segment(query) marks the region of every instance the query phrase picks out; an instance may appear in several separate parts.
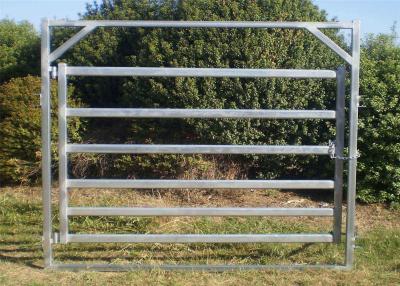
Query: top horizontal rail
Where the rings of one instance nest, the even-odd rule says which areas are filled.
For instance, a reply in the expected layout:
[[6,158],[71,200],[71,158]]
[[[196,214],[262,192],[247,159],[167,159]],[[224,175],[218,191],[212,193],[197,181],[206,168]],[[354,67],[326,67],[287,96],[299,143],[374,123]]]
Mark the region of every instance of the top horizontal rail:
[[300,29],[309,27],[324,28],[350,29],[354,26],[352,21],[334,22],[273,22],[251,21],[140,21],[118,20],[102,20],[80,21],[58,20],[49,20],[49,26],[60,26],[81,27],[91,25],[95,25],[99,27],[124,27],[163,28],[287,28]]
[[68,66],[66,69],[66,74],[76,76],[136,76],[159,77],[244,77],[281,78],[336,78],[336,71],[330,70],[314,70],[292,69],[247,69],[243,68],[239,69],[233,68],[178,68],[156,67],[97,67],[75,66]]

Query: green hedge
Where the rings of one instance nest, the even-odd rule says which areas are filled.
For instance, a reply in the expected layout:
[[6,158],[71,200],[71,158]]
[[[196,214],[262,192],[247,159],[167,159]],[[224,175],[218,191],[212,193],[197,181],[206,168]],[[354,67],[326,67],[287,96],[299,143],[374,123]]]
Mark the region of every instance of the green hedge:
[[[339,58],[310,34],[302,30],[278,29],[135,29],[99,28],[61,59],[72,65],[105,66],[154,66],[182,67],[261,68],[321,68],[336,69],[340,63]],[[80,78],[73,81],[76,88],[76,96],[90,106],[198,108],[331,109],[335,106],[335,82],[330,80],[250,79],[224,78]],[[103,133],[89,134],[84,139],[91,141],[173,144],[171,143],[246,144],[327,144],[334,136],[334,123],[329,121],[307,120],[201,120],[197,119],[179,120],[146,120],[91,121],[93,129],[101,127]],[[211,0],[203,1],[122,1],[106,1],[101,4],[89,6],[83,17],[89,19],[200,20],[224,20],[277,21],[281,20],[314,21],[326,21],[325,14],[309,1],[231,1],[227,2]],[[308,156],[244,156],[226,159],[239,162],[249,178],[271,178],[301,176],[312,177],[330,177],[329,160]],[[60,43],[68,37],[67,33],[58,32],[56,37]],[[331,37],[338,38],[337,34],[327,31]],[[116,160],[111,160],[106,166],[114,164]]]
[[39,35],[35,30],[32,24],[25,21],[17,23],[14,20],[4,19],[0,21],[0,84],[11,79],[11,78],[24,76],[29,74],[34,75],[40,75],[40,39]]
[[[15,78],[5,83],[0,86],[0,179],[2,183],[32,183],[36,181],[40,178],[41,159],[42,155],[41,150],[41,117],[39,96],[40,92],[41,81],[39,77],[27,76],[28,77]],[[57,115],[57,86],[56,82],[52,82],[51,87],[51,103],[53,108],[51,113],[52,123],[51,127],[53,144],[52,145],[53,165],[57,166]],[[69,121],[70,137],[74,140],[80,140],[79,130],[81,129],[81,122],[76,119]],[[77,101],[69,100],[70,106],[78,106]]]
[[[301,30],[197,29],[99,29],[68,52],[62,60],[72,65],[117,66],[220,67],[249,68],[319,68],[336,69],[341,62],[330,50],[310,35]],[[131,78],[72,78],[76,90],[70,96],[92,107],[135,107],[309,109],[335,109],[335,81],[313,80],[206,78]],[[400,49],[395,40],[395,35],[382,35],[366,39],[362,46],[360,92],[362,96],[360,115],[359,147],[361,155],[358,172],[358,198],[364,202],[400,202]],[[197,119],[179,120],[117,120],[88,120],[84,125],[97,132],[84,132],[81,121],[71,121],[71,140],[78,142],[126,143],[251,144],[323,144],[334,138],[334,122],[309,120],[201,120]],[[90,177],[101,176],[139,178],[147,177],[212,178],[291,178],[295,177],[312,178],[331,177],[331,160],[299,156],[211,156],[151,155],[97,156],[77,154],[73,158],[72,175]],[[201,1],[140,1],[114,0],[88,6],[84,19],[203,20],[300,21],[326,21],[326,14],[309,1],[228,1],[205,0]],[[40,163],[40,135],[38,99],[40,84],[38,77],[16,78],[0,87],[0,164],[0,180],[11,182],[32,182],[38,178]],[[55,46],[65,40],[72,32],[55,30]],[[341,38],[332,31],[325,31],[339,42]],[[55,107],[55,87],[52,83],[52,102]],[[52,131],[56,134],[56,120],[53,120]],[[56,161],[56,145],[51,148]]]
[[361,85],[360,92],[361,96],[359,146],[361,156],[359,160],[358,177],[358,198],[365,202],[395,202],[400,203],[400,47],[396,42],[396,34],[388,35],[371,36],[364,41],[361,57]]

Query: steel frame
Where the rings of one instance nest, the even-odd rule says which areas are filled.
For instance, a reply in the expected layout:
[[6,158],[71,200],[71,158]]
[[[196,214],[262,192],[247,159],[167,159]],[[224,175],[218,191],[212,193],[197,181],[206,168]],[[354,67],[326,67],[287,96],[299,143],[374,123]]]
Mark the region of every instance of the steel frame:
[[[45,267],[50,269],[71,270],[122,271],[150,268],[221,271],[236,269],[317,269],[321,268],[338,269],[351,269],[354,261],[355,233],[355,210],[359,82],[360,42],[360,22],[238,22],[182,21],[75,21],[44,19],[42,23],[41,58],[41,77],[42,142],[43,226],[43,246]],[[51,182],[51,155],[50,74],[56,74],[53,63],[74,45],[98,27],[222,28],[267,28],[306,29],[344,60],[351,68],[348,175],[345,262],[341,265],[161,265],[69,264],[53,262],[52,245],[56,243],[79,242],[158,242],[165,243],[178,242],[182,243],[203,242],[234,242],[238,243],[251,242],[340,242],[341,237],[343,166],[343,154],[345,131],[345,67],[340,67],[337,71],[317,70],[226,69],[212,68],[77,67],[69,67],[61,62],[58,69],[59,103],[59,160],[60,166],[59,177],[60,199],[60,240],[57,233],[52,233]],[[332,78],[337,80],[336,110],[237,110],[201,109],[195,110],[173,109],[124,109],[68,108],[66,99],[67,91],[67,77],[72,75],[89,76],[137,76],[250,77],[319,78]],[[334,155],[331,146],[254,146],[220,145],[149,145],[67,144],[67,116],[90,117],[186,118],[259,118],[282,119],[336,119],[336,142]],[[176,153],[189,154],[193,153],[212,154],[216,153],[235,154],[309,154],[330,155],[335,158],[335,180],[132,180],[99,180],[67,179],[67,153],[75,152],[137,153]],[[334,189],[334,208],[181,208],[104,208],[68,207],[68,189],[73,187],[120,188],[221,188],[234,190],[239,188]],[[178,235],[164,234],[156,235],[142,234],[138,235],[114,234],[106,235],[68,234],[68,216],[89,215],[105,215],[152,216],[333,216],[333,234],[261,234],[198,235],[186,234]],[[52,52],[50,50],[50,27],[83,27],[80,31]],[[348,29],[352,31],[352,51],[351,56],[320,30],[322,29]]]

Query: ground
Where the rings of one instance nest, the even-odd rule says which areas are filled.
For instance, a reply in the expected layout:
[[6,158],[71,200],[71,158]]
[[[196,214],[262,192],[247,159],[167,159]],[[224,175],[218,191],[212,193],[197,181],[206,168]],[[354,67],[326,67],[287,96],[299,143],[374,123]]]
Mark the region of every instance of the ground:
[[[128,273],[62,272],[44,270],[40,238],[41,234],[41,190],[36,187],[1,188],[0,195],[0,285],[220,285],[400,285],[400,210],[391,210],[382,205],[357,205],[357,233],[356,262],[353,271],[314,270],[300,271],[238,271],[218,273],[183,271],[168,272],[160,270],[126,272]],[[126,244],[122,245],[106,244],[84,245],[72,244],[67,246],[59,245],[55,246],[55,256],[57,260],[78,263],[84,260],[95,262],[120,263],[197,263],[238,264],[261,263],[341,263],[343,259],[343,245],[319,244],[296,244],[292,245],[272,244],[193,244],[189,245],[155,244]],[[263,191],[142,191],[121,190],[117,191],[77,190],[71,193],[70,205],[113,206],[277,206],[295,207],[304,206],[322,207],[331,206],[330,193],[318,191],[296,193],[269,190]],[[326,218],[155,218],[97,218],[81,217],[72,219],[70,226],[72,232],[109,232],[166,233],[247,233],[329,231],[333,222]],[[57,212],[55,188],[54,193],[54,208]]]

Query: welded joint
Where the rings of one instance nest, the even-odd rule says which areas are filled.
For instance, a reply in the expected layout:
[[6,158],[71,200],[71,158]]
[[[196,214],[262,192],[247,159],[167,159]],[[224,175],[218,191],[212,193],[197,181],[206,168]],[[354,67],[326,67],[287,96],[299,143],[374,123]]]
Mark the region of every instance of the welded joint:
[[316,27],[315,26],[311,26],[306,28],[310,33],[311,33],[329,48],[338,55],[345,61],[350,65],[353,65],[354,61],[353,56],[348,54],[348,53],[337,44],[329,37],[321,31]]
[[49,61],[50,63],[58,59],[67,51],[81,40],[92,32],[98,26],[95,24],[90,24],[81,29],[81,30],[69,39],[55,50],[49,54]]

